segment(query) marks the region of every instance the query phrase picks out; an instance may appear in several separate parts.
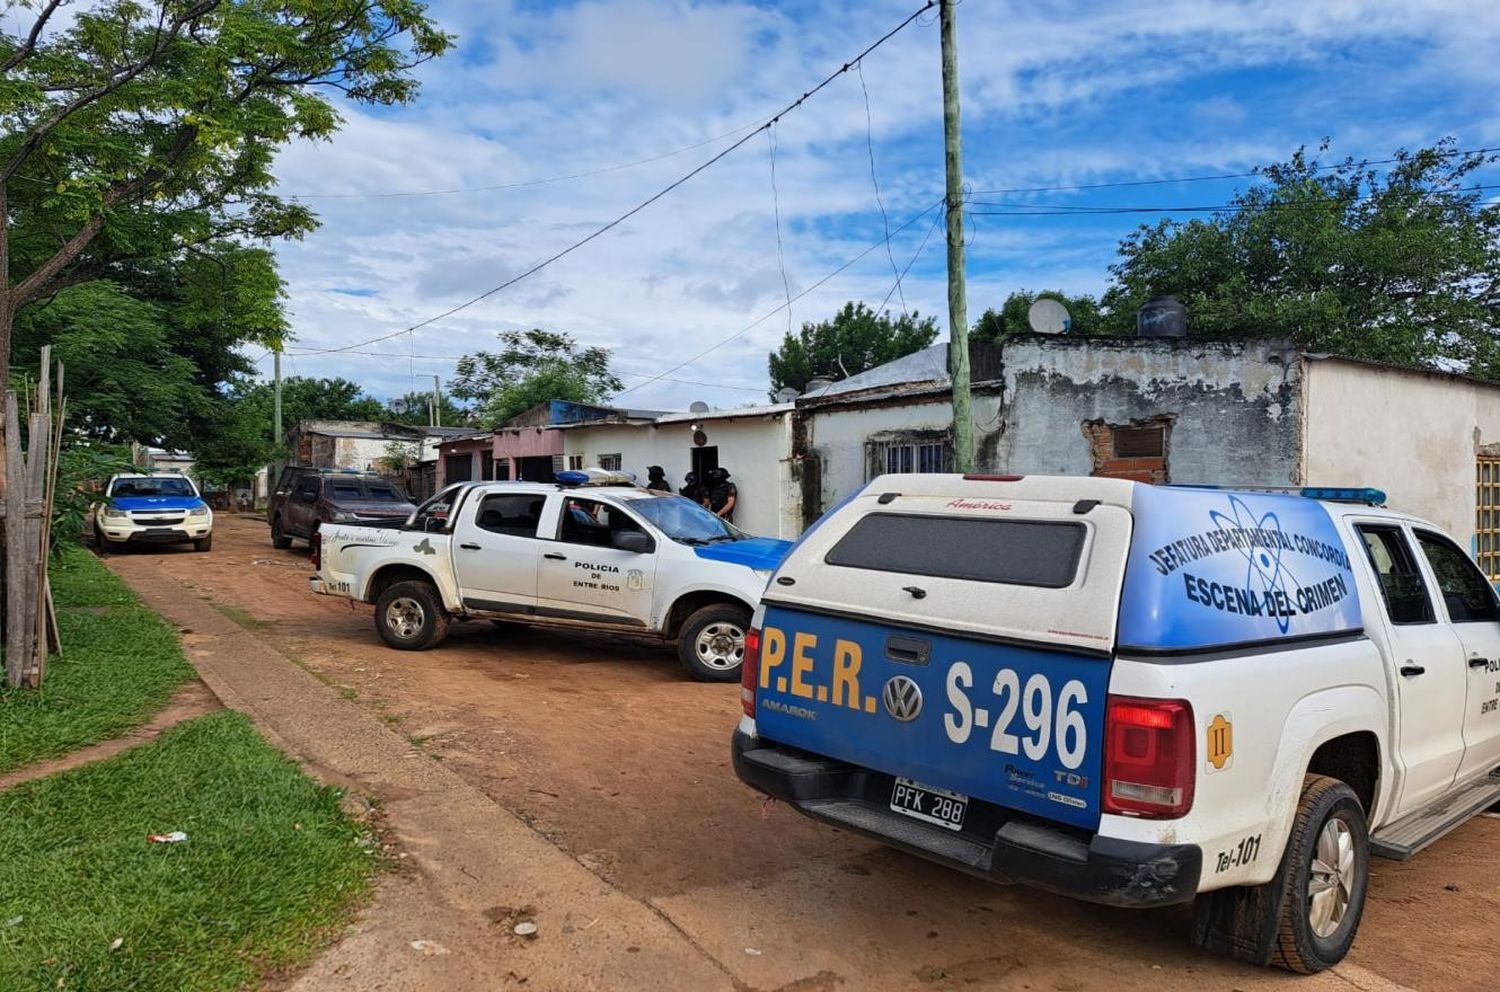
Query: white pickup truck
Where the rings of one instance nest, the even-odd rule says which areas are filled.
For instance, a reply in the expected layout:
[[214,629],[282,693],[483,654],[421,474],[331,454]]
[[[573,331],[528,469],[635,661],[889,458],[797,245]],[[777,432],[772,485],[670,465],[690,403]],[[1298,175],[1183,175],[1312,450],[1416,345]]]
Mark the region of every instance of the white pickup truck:
[[756,615],[743,670],[743,717],[732,742],[735,768],[742,780],[816,818],[973,873],[1124,907],[1197,902],[1194,942],[1260,964],[1313,973],[1341,961],[1353,941],[1366,897],[1370,855],[1405,859],[1500,799],[1500,607],[1489,581],[1460,546],[1429,523],[1384,508],[1377,490],[1230,491],[1081,478],[897,475],[878,478],[803,537],[774,576]]
[[313,591],[375,604],[375,627],[386,643],[398,649],[421,650],[441,642],[452,618],[598,629],[677,640],[679,659],[692,676],[705,682],[738,680],[750,618],[768,578],[791,545],[786,541],[751,537],[689,500],[624,484],[628,477],[603,476],[604,485],[588,484],[583,473],[559,473],[573,484],[502,482],[457,484],[440,492],[403,523],[369,526],[324,523],[314,541]]

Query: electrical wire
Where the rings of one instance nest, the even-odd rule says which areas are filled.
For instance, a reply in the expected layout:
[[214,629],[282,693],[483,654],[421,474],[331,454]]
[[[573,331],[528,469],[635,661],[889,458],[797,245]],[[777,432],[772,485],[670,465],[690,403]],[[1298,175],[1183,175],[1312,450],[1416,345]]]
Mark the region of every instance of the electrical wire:
[[[892,237],[910,227],[947,202],[945,198],[933,204],[892,230],[888,236],[872,244],[794,296],[792,302],[802,299],[839,275],[881,247]],[[714,351],[745,335],[758,326],[782,311],[789,304],[783,303],[732,334],[722,339],[688,359],[641,383],[621,391],[616,397],[644,387],[667,377],[672,373],[692,365]]]
[[[1246,172],[1191,176],[1150,180],[1139,180],[1086,184],[982,189],[972,191],[978,195],[992,194],[1016,194],[1046,192],[1080,191],[1134,187],[1142,187],[1228,180],[1263,176],[1267,167],[1262,166]],[[1500,146],[1469,149],[1458,149],[1437,153],[1442,157],[1451,157],[1500,153]],[[1371,166],[1393,164],[1403,161],[1398,156],[1384,159],[1363,160],[1352,164],[1361,169]],[[1310,171],[1317,172],[1333,171],[1347,166],[1352,163],[1341,162],[1333,164],[1311,167]]]
[[482,293],[440,313],[399,330],[321,352],[327,354],[351,350],[413,332],[466,309],[537,273],[611,230],[666,196],[741,147],[762,130],[774,127],[781,117],[795,110],[850,69],[854,63],[870,54],[914,21],[919,15],[935,6],[940,0],[929,0],[924,5],[798,98],[788,104],[755,130],[741,137],[728,146],[624,213],[519,274]]
[[789,282],[786,268],[781,227],[780,208],[776,177],[776,163],[777,145],[776,130],[774,126],[768,130],[769,147],[770,180],[773,202],[774,225],[775,230],[778,262],[786,300],[787,328],[788,336],[793,333],[793,320]]
[[873,123],[868,89],[860,61],[856,66],[862,92],[867,126],[867,147],[871,179],[876,201],[881,213],[885,231],[887,235],[886,248],[893,273],[896,278],[895,289],[899,296],[903,315],[909,314],[902,287],[902,272],[897,268],[889,238],[889,216],[883,201],[878,180],[873,143]]
[[887,294],[876,311],[878,313],[883,312],[890,299],[915,263],[925,250],[930,239],[944,215],[940,213],[935,217],[914,254],[905,267],[898,275],[897,282]]
[[559,175],[533,180],[479,186],[424,190],[333,193],[292,193],[283,195],[292,200],[423,197],[531,188],[557,183],[577,180],[629,169],[663,160],[710,145],[764,124],[760,119],[695,143],[645,158],[580,172]]

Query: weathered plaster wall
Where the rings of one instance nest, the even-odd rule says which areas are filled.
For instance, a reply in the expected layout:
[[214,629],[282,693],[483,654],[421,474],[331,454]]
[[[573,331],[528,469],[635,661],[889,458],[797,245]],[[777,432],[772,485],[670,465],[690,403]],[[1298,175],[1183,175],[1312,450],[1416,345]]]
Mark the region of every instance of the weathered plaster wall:
[[1467,546],[1476,531],[1475,455],[1500,453],[1490,446],[1500,443],[1500,387],[1458,378],[1331,359],[1307,361],[1306,478],[1309,485],[1372,486],[1386,491],[1391,508],[1413,513],[1436,523]]
[[1190,340],[1098,339],[1028,336],[1007,342],[1004,353],[1006,400],[997,460],[1005,471],[1034,474],[1090,475],[1094,466],[1093,452],[1083,426],[1092,420],[1123,426],[1164,416],[1172,418],[1167,453],[1168,482],[1285,486],[1297,482],[1300,447],[1300,365],[1295,349],[1285,341],[1210,342]]

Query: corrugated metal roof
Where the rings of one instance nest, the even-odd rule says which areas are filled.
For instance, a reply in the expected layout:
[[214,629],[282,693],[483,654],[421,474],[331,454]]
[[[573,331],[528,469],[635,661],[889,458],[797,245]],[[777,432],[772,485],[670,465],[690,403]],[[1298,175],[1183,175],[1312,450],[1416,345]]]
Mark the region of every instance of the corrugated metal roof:
[[948,381],[948,343],[940,343],[802,395],[801,399],[819,399],[884,387],[926,382],[944,383]]

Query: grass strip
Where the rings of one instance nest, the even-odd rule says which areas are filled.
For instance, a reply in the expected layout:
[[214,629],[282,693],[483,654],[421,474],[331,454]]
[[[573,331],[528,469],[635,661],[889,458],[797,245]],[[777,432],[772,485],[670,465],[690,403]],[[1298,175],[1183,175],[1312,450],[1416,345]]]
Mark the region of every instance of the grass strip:
[[51,659],[42,690],[0,688],[0,773],[117,736],[147,721],[193,673],[172,627],[140,603],[128,587],[81,546],[64,551],[51,572],[64,653]]
[[[266,744],[241,714],[219,713],[183,723],[153,742],[107,760],[0,792],[0,989],[127,989],[143,992],[253,988],[264,976],[303,962],[337,934],[370,884],[378,855],[363,827],[342,812],[339,791],[314,784],[289,759]],[[177,844],[149,843],[148,834],[184,830],[189,839]]]

